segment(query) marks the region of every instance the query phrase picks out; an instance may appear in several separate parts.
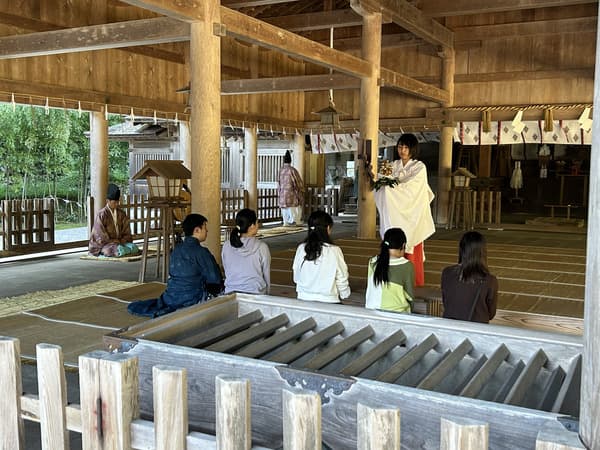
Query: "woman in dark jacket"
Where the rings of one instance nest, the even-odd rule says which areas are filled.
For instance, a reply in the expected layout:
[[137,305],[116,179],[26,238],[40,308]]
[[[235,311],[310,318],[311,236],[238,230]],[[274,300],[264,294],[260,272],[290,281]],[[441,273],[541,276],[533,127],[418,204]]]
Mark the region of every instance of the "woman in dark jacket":
[[475,231],[469,231],[462,236],[459,246],[459,260],[457,265],[446,267],[442,273],[441,283],[444,312],[443,317],[453,319],[485,323],[489,322],[496,314],[498,290],[498,282],[495,276],[489,273],[487,266],[487,257],[486,242],[484,236]]

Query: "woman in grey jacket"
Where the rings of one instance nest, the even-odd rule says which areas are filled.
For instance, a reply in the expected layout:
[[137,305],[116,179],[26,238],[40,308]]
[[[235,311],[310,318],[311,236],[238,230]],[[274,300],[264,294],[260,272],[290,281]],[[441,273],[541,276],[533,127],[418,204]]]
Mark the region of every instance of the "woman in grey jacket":
[[224,243],[222,250],[222,258],[225,274],[225,293],[238,292],[257,294],[268,294],[270,287],[270,268],[271,256],[268,246],[257,238],[258,224],[256,212],[247,208],[239,211],[236,216],[236,226],[232,229],[229,240]]

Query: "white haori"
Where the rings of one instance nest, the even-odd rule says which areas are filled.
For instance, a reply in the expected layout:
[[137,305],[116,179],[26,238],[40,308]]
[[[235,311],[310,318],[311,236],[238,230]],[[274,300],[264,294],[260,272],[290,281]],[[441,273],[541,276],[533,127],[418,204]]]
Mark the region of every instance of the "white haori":
[[434,197],[433,193],[428,184],[426,167],[421,161],[409,160],[405,167],[400,159],[392,163],[392,176],[398,178],[400,183],[393,187],[384,186],[374,193],[375,200],[380,219],[380,234],[382,238],[387,229],[395,227],[400,228],[405,232],[407,238],[406,253],[412,253],[414,246],[422,242],[435,232],[435,226],[431,212],[430,204]]

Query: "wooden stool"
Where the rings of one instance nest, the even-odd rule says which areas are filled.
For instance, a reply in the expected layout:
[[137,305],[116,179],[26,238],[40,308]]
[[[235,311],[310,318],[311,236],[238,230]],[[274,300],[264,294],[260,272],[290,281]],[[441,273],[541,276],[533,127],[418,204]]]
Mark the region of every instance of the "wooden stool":
[[458,228],[460,223],[462,223],[462,229],[473,229],[473,220],[472,197],[473,190],[469,188],[463,188],[457,187],[450,190],[449,217],[448,225],[447,229]]

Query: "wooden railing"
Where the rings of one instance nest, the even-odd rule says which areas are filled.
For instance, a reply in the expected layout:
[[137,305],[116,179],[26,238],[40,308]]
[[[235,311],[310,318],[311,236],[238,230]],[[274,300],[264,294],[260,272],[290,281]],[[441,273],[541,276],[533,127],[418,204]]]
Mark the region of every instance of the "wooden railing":
[[54,198],[39,198],[37,199],[13,200],[1,200],[0,205],[0,250],[30,252],[50,250],[54,245]]
[[[36,351],[39,396],[23,393],[20,366],[20,345],[18,339],[0,337],[0,381],[4,397],[0,417],[0,449],[20,450],[25,448],[23,420],[40,423],[41,449],[56,450],[69,448],[69,430],[81,434],[82,448],[195,450],[200,449],[267,449],[263,447],[252,447],[250,382],[246,379],[217,375],[215,382],[216,413],[215,418],[215,436],[189,431],[187,396],[188,384],[186,370],[168,366],[154,366],[152,370],[154,407],[154,421],[139,419],[138,376],[139,372],[138,359],[125,354],[96,351],[79,357],[80,404],[67,403],[67,389],[61,347],[48,344],[37,344]],[[283,448],[293,450],[321,449],[321,396],[316,392],[289,388],[282,391],[283,418]],[[358,450],[400,450],[401,434],[401,414],[398,409],[380,408],[366,400],[356,405]],[[488,448],[489,424],[480,421],[452,416],[452,410],[440,422],[440,448],[446,450],[479,450]],[[546,429],[539,431],[536,443],[536,450],[560,449],[564,450],[583,449],[576,433],[565,430],[557,421],[551,421]]]
[[472,191],[472,202],[473,224],[501,224],[501,191],[494,191],[488,190],[486,191]]

